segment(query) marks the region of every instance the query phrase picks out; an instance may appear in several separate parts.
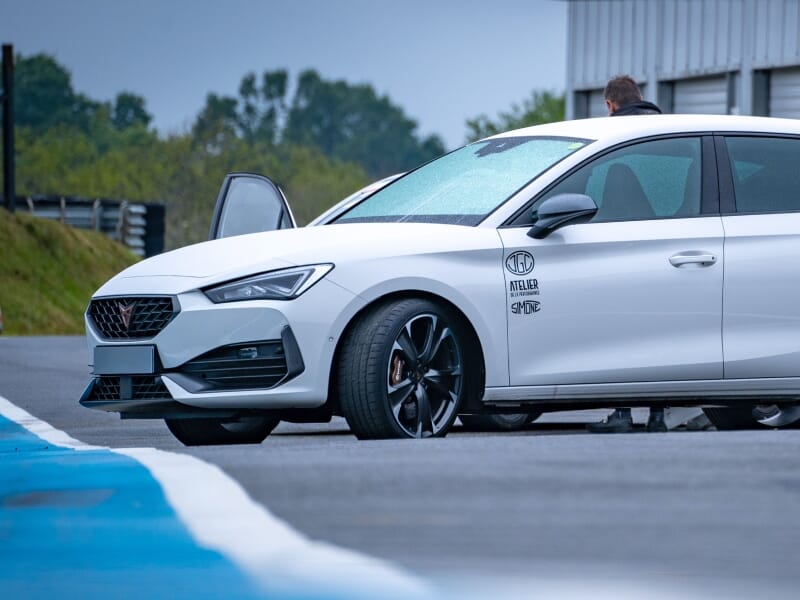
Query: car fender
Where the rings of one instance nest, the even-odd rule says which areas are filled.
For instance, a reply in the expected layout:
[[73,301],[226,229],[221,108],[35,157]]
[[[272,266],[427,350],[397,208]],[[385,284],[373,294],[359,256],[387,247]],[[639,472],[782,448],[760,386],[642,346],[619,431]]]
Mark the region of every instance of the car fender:
[[[357,294],[332,325],[330,336],[338,340],[355,317],[367,307],[385,298],[397,295],[432,295],[443,299],[457,308],[474,328],[483,352],[486,374],[486,386],[507,386],[509,381],[507,350],[507,322],[504,280],[501,268],[493,266],[483,270],[472,263],[457,266],[446,276],[441,279],[405,274],[386,279],[376,279],[363,289],[353,292]],[[498,250],[496,259],[489,262],[493,265],[499,265],[502,251]],[[475,276],[474,270],[479,270],[483,276]]]

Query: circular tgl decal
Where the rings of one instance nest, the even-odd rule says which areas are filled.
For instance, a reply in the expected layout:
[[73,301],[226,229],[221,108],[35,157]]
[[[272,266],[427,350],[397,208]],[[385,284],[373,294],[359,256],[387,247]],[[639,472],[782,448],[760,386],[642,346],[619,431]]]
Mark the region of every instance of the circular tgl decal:
[[508,256],[505,262],[506,268],[508,271],[515,275],[521,276],[526,275],[534,269],[534,259],[532,255],[525,251],[517,251]]

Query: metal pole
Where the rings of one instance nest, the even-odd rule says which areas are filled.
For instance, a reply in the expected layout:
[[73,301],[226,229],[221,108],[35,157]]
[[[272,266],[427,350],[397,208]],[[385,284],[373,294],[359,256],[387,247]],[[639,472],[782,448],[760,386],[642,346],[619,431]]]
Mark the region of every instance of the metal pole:
[[14,159],[14,127],[13,60],[13,46],[9,44],[2,44],[3,120],[3,171],[4,181],[3,192],[6,207],[10,212],[14,211],[16,197],[14,175],[15,170]]

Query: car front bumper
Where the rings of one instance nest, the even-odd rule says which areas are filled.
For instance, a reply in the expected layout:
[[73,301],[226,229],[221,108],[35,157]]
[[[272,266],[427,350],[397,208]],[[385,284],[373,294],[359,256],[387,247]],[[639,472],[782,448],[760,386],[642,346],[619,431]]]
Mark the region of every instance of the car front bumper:
[[[103,335],[87,311],[86,328],[92,366],[92,377],[80,400],[82,406],[119,413],[126,417],[163,418],[178,415],[226,416],[254,410],[317,408],[327,401],[330,369],[337,341],[349,317],[356,312],[360,303],[357,297],[339,286],[323,280],[299,298],[289,301],[260,300],[214,304],[202,292],[193,291],[173,296],[177,312],[162,330],[151,338],[111,339]],[[125,296],[136,299],[136,293]],[[153,356],[150,361],[141,357]]]

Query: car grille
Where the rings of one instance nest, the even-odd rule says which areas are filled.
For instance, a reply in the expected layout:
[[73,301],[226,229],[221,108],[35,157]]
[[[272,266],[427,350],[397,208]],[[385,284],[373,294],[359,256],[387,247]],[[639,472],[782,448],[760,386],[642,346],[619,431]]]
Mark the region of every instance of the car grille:
[[205,381],[211,389],[261,389],[274,387],[288,374],[287,363],[282,342],[274,341],[231,345],[213,350],[186,363],[180,367],[179,372]]
[[[178,313],[176,304],[171,297],[126,297],[121,298],[96,299],[91,302],[89,309],[89,316],[92,322],[104,338],[111,339],[151,338],[158,334]],[[123,315],[126,309],[130,311],[127,327]]]
[[131,376],[130,398],[122,398],[122,392],[121,377],[114,377],[104,376],[97,378],[89,400],[96,401],[115,401],[132,399],[137,400],[168,399],[172,398],[160,377],[148,376]]

